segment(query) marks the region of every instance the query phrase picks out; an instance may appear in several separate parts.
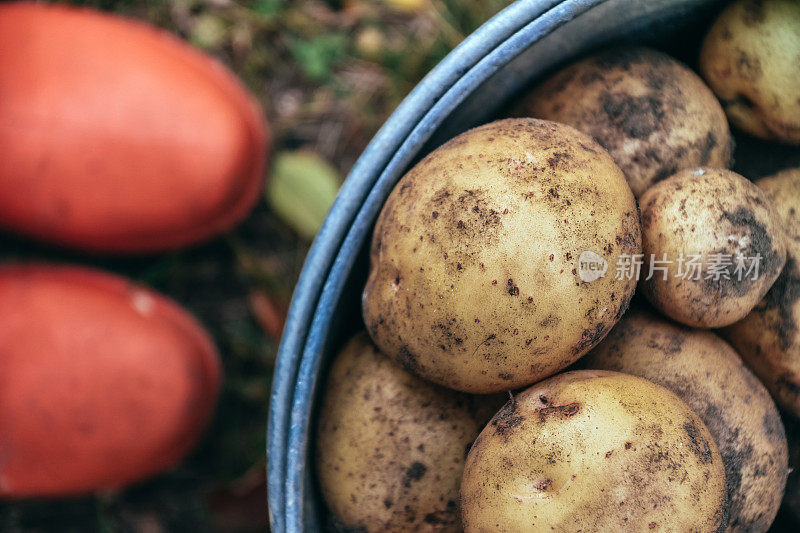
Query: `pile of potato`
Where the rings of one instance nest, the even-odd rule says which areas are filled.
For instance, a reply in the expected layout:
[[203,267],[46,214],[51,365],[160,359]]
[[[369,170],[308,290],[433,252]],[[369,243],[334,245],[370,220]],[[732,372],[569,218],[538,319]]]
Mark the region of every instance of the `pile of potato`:
[[[319,417],[316,452],[318,481],[336,525],[348,531],[767,531],[783,501],[789,471],[787,437],[776,401],[789,424],[800,412],[800,169],[789,169],[755,183],[728,169],[734,150],[729,124],[756,137],[787,144],[800,144],[800,3],[792,0],[736,0],[714,22],[700,51],[700,76],[667,55],[644,47],[615,47],[573,63],[540,84],[516,107],[521,118],[500,120],[463,133],[428,155],[400,180],[384,206],[374,230],[370,271],[361,302],[366,329],[350,341],[331,365]],[[800,492],[791,485],[785,501],[791,509]]]

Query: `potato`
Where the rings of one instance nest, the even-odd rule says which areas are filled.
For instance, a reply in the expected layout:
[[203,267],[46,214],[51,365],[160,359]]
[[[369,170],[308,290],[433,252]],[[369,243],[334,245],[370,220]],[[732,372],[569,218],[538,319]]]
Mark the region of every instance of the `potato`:
[[685,66],[661,52],[641,47],[611,49],[577,62],[560,71],[543,83],[524,99],[520,107],[521,114],[568,124],[592,136],[607,149],[625,174],[636,197],[641,196],[652,184],[668,177],[679,170],[702,165],[726,167],[731,163],[732,139],[724,112],[711,91],[698,76]]
[[674,392],[703,420],[718,446],[725,467],[730,521],[727,531],[766,532],[774,520],[780,506],[788,473],[788,454],[786,436],[778,411],[767,390],[743,364],[736,352],[723,340],[709,332],[677,326],[642,308],[627,314],[603,341],[580,362],[587,368],[618,371],[645,378]]
[[584,370],[564,373],[534,385],[510,400],[482,431],[468,454],[461,487],[462,516],[466,532],[607,531],[640,531],[711,532],[725,529],[725,470],[714,440],[698,415],[670,391],[641,378],[613,372]]
[[601,340],[626,309],[636,284],[632,279],[615,279],[613,266],[621,255],[640,252],[640,231],[635,202],[619,168],[597,143],[568,126],[532,119],[501,120],[461,134],[427,156],[399,181],[379,215],[372,242],[370,274],[363,294],[363,315],[369,332],[378,347],[416,375],[464,392],[487,393],[514,389],[547,377],[578,359]]
[[783,227],[787,235],[787,261],[782,273],[765,297],[744,319],[721,331],[754,372],[764,383],[779,405],[796,416],[800,416],[800,168],[786,170],[757,181],[757,186],[764,191],[777,210]]
[[328,378],[320,412],[316,453],[319,482],[325,500],[341,526],[350,531],[376,532],[401,531],[459,531],[458,508],[458,490],[467,450],[483,425],[502,401],[492,397],[478,398],[439,387],[409,374],[398,365],[378,352],[364,332],[355,336],[344,348],[335,361]]
[[0,267],[0,467],[0,498],[17,498],[72,495],[121,487],[159,472],[177,463],[194,445],[212,414],[221,380],[218,354],[208,335],[187,312],[164,297],[116,276],[82,268],[33,264]]
[[713,24],[703,43],[700,55],[700,71],[720,99],[732,124],[751,134],[764,139],[796,144],[800,143],[800,41],[800,4],[795,0],[737,0],[729,5]]
[[641,287],[645,295],[655,307],[668,316],[687,325],[704,328],[727,326],[740,320],[763,298],[783,268],[786,252],[785,239],[777,212],[761,190],[742,176],[724,169],[698,168],[679,172],[668,179],[653,186],[640,198],[644,259]]
[[29,2],[0,3],[0,99],[0,228],[60,245],[100,252],[149,252],[187,245],[220,233],[241,220],[256,203],[260,190],[268,135],[258,105],[224,66],[171,36],[143,24],[89,10]]

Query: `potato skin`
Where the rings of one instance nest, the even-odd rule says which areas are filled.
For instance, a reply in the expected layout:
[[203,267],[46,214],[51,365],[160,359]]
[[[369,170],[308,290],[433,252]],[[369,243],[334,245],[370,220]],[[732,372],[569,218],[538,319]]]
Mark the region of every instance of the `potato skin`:
[[145,24],[87,9],[32,2],[5,2],[0,5],[0,49],[5,51],[0,66],[0,95],[0,228],[63,246],[115,254],[149,252],[189,245],[227,230],[246,216],[259,197],[269,134],[257,103],[231,73],[216,61],[170,35]]
[[[762,191],[747,179],[729,170],[709,168],[682,170],[668,179],[653,186],[640,198],[644,260],[641,284],[642,292],[658,310],[677,321],[695,327],[706,328],[727,326],[741,319],[762,299],[779,275],[785,262],[786,252],[785,238],[777,212]],[[735,274],[737,254],[747,258],[760,256],[757,279],[751,280],[749,276]],[[686,261],[692,255],[702,255],[702,270],[698,280],[692,274],[685,279],[679,273],[681,253]],[[716,280],[712,271],[715,253],[727,257],[733,264],[727,267],[730,280],[720,276]],[[667,267],[666,280],[663,272],[655,270],[651,279],[647,280],[651,258],[661,261],[665,258],[672,263],[656,265]]]
[[715,442],[700,418],[672,392],[641,378],[613,372],[582,370],[564,373],[535,384],[509,401],[480,433],[468,455],[461,487],[463,521],[466,532],[501,531],[647,531],[706,532],[725,530],[725,470]]
[[681,169],[698,166],[728,167],[730,163],[733,144],[725,114],[711,91],[695,73],[682,64],[663,53],[643,47],[613,48],[579,61],[563,69],[544,82],[522,101],[517,113],[568,124],[593,137],[608,151],[623,171],[636,197],[641,196],[652,184],[668,177]]
[[731,346],[710,332],[678,326],[640,307],[627,314],[603,341],[580,362],[584,368],[617,371],[643,377],[676,393],[705,423],[718,446],[726,471],[729,517],[728,531],[766,532],[774,520],[780,506],[788,474],[788,451],[785,431],[777,409],[767,390],[745,366]]
[[[381,211],[373,236],[369,277],[363,295],[363,314],[368,331],[380,349],[415,374],[451,388],[474,393],[489,393],[521,387],[550,375],[573,362],[599,342],[624,312],[636,286],[632,280],[615,280],[614,266],[621,254],[639,253],[640,231],[635,202],[619,168],[597,143],[568,126],[532,119],[511,119],[494,122],[461,134],[427,156],[400,180]],[[591,282],[583,282],[577,269],[579,256],[590,250],[609,263],[609,275]]]
[[712,26],[705,39],[700,52],[700,71],[720,99],[732,124],[757,137],[794,144],[800,144],[800,30],[800,4],[795,0],[737,0],[726,7]]
[[756,181],[756,185],[764,192],[777,210],[787,237],[787,262],[780,276],[763,299],[746,317],[721,332],[765,385],[779,405],[796,416],[800,416],[800,168],[785,170],[774,175]]
[[221,378],[219,357],[210,337],[186,311],[164,297],[120,277],[84,268],[34,264],[3,266],[0,270],[0,409],[0,498],[65,496],[117,488],[152,475],[174,465],[192,448],[213,413]]
[[403,368],[376,350],[366,333],[359,333],[345,346],[335,361],[328,377],[319,418],[316,458],[320,486],[324,497],[340,526],[346,530],[369,532],[410,531],[461,531],[458,516],[458,490],[467,449],[484,424],[503,400],[495,397],[474,397],[433,385],[407,373]]

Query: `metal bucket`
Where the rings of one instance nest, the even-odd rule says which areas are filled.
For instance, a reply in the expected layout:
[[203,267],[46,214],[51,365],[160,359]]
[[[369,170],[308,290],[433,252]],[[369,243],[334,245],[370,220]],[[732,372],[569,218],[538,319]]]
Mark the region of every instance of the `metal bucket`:
[[314,414],[319,391],[331,356],[353,332],[363,327],[360,310],[360,294],[366,277],[367,253],[372,226],[392,187],[413,163],[451,137],[471,127],[493,119],[516,93],[554,67],[576,56],[613,41],[654,44],[693,65],[699,43],[710,19],[719,9],[722,0],[520,0],[496,15],[451,52],[407,97],[372,140],[350,173],[309,253],[294,294],[275,369],[268,428],[268,484],[271,527],[276,533],[325,530],[327,515],[316,488],[313,455]]

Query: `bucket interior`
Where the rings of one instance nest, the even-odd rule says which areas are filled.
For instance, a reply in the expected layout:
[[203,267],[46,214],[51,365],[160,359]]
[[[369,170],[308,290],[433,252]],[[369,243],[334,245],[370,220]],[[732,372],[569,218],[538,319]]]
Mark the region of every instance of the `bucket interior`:
[[[456,109],[448,115],[416,156],[417,161],[454,136],[470,128],[507,115],[511,103],[517,96],[550,72],[583,55],[597,51],[611,43],[645,44],[663,51],[682,61],[696,71],[698,50],[705,32],[714,16],[726,2],[722,0],[691,1],[659,0],[609,0],[578,16],[537,40],[522,52],[512,57],[492,76],[474,89]],[[367,276],[370,234],[361,244],[361,250],[353,268],[348,273],[342,295],[336,302],[332,326],[326,335],[322,376],[308,401],[314,402],[312,422],[309,432],[307,455],[303,465],[306,482],[304,493],[304,528],[312,531],[321,528],[332,531],[337,529],[323,503],[318,489],[314,467],[315,420],[320,396],[331,360],[350,337],[364,326],[360,310],[361,292]],[[800,165],[800,152],[797,148],[762,142],[734,131],[738,154],[742,154],[734,166],[735,170],[750,178],[757,178],[786,167]],[[293,531],[291,518],[286,529]]]

